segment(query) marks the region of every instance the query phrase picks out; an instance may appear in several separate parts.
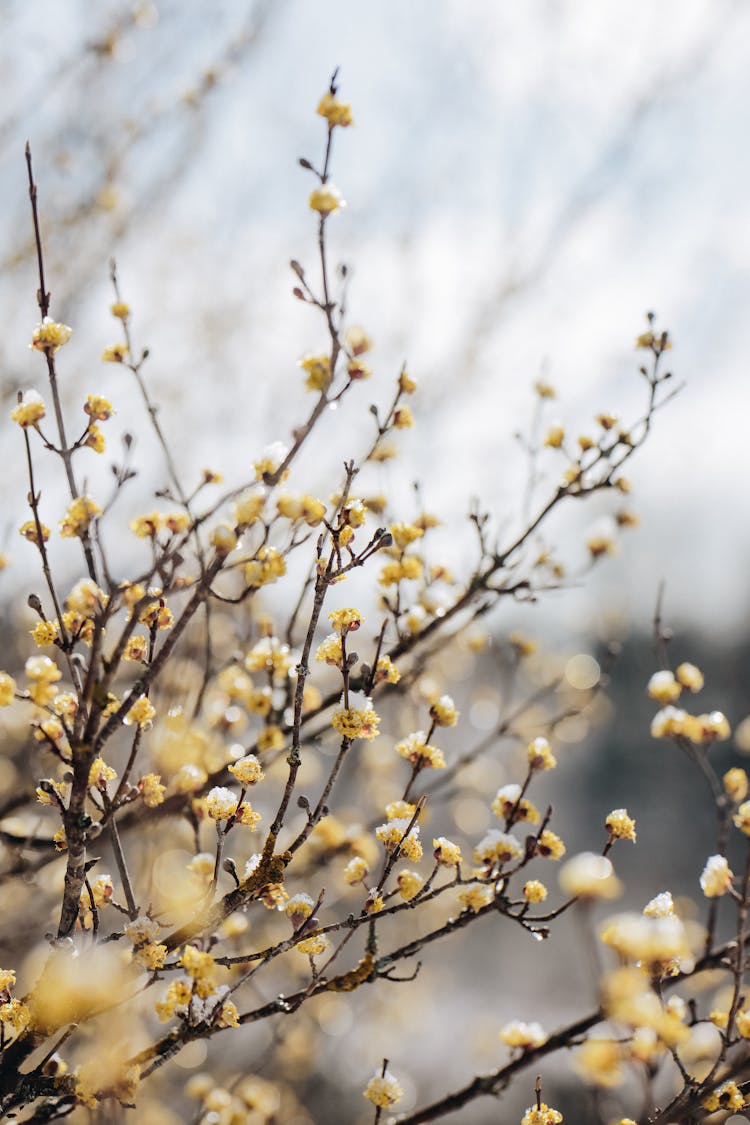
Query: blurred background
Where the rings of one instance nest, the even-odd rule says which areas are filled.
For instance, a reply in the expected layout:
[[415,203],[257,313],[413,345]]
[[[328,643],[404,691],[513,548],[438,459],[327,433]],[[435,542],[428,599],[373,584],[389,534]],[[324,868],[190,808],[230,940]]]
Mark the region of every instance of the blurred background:
[[[145,373],[184,474],[197,480],[206,465],[239,482],[268,441],[286,439],[305,409],[297,358],[326,344],[315,315],[291,296],[290,258],[314,266],[315,225],[306,203],[311,184],[297,157],[320,158],[324,130],[314,111],[335,67],[357,125],[336,138],[332,175],[348,204],[329,224],[332,257],[353,267],[349,313],[374,338],[373,378],[327,420],[325,451],[307,452],[302,472],[321,482],[363,446],[370,421],[363,403],[386,401],[402,362],[418,380],[417,427],[403,438],[401,460],[381,467],[378,487],[408,497],[414,480],[445,522],[444,549],[457,569],[471,563],[464,521],[471,496],[492,514],[503,538],[518,522],[529,462],[517,434],[530,435],[538,378],[557,389],[546,416],[578,435],[604,410],[630,424],[643,412],[644,388],[634,341],[651,309],[675,341],[668,360],[683,390],[656,419],[655,434],[627,469],[641,527],[622,536],[618,556],[590,569],[583,540],[591,526],[613,509],[608,499],[566,513],[556,526],[572,587],[501,618],[498,636],[518,626],[551,644],[560,662],[615,640],[624,646],[608,692],[614,725],[577,732],[574,765],[558,776],[561,819],[576,822],[570,848],[593,844],[579,810],[631,803],[645,815],[658,791],[675,796],[644,831],[644,849],[661,851],[676,892],[694,887],[696,861],[684,847],[668,850],[687,809],[694,818],[697,856],[710,847],[712,822],[701,820],[698,784],[648,743],[649,704],[635,705],[655,664],[648,633],[660,581],[666,581],[665,616],[677,632],[676,656],[707,666],[711,700],[737,724],[746,708],[749,522],[746,365],[750,347],[750,218],[747,209],[750,10],[738,0],[533,1],[522,5],[474,0],[321,0],[101,3],[6,0],[0,56],[4,85],[0,122],[0,380],[4,474],[0,545],[12,563],[0,576],[4,625],[12,628],[34,553],[15,531],[25,514],[23,467],[9,413],[19,388],[43,388],[41,359],[27,348],[37,316],[37,280],[22,147],[30,140],[39,187],[52,315],[75,329],[59,363],[64,402],[74,413],[88,390],[107,394],[119,412],[109,436],[139,407],[126,372],[99,359],[118,334],[110,314],[109,258],[115,257],[137,344],[151,350]],[[445,985],[449,1011],[404,1020],[418,1102],[498,1062],[498,1023],[521,1013],[503,973],[524,935],[512,935],[507,950],[479,942],[485,980],[461,976]],[[391,1048],[380,1033],[353,1042],[366,1058],[340,1069],[334,1047],[352,1023],[342,1009],[326,1016],[333,1048],[310,1080],[309,1102],[324,1108],[337,1088]],[[139,512],[167,478],[157,450],[145,439],[134,451],[139,476],[126,502]],[[554,1022],[585,982],[547,980],[534,966]],[[54,475],[41,481],[51,523],[64,506],[63,484]],[[497,1009],[477,1031],[475,1014],[497,972]],[[552,450],[545,452],[539,496],[560,472]],[[107,478],[109,458],[91,455],[90,487]],[[642,877],[644,900],[664,888],[653,869]],[[477,1107],[461,1120],[497,1121],[497,1107]],[[54,562],[72,567],[73,547],[61,544]],[[453,1046],[434,1035],[440,1019]]]

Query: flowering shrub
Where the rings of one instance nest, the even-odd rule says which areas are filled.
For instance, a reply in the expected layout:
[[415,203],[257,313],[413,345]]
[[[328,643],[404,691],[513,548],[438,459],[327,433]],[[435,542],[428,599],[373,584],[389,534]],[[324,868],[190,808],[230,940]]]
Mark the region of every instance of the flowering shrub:
[[[419,503],[411,515],[360,485],[371,468],[397,456],[396,435],[415,423],[416,379],[403,367],[386,407],[372,406],[374,436],[321,498],[295,479],[296,457],[336,404],[370,377],[370,339],[345,319],[347,272],[330,269],[328,230],[345,201],[330,180],[334,138],[354,122],[333,81],[317,107],[326,129],[322,161],[300,161],[312,177],[318,260],[314,271],[292,261],[295,297],[319,317],[327,343],[298,362],[312,403],[287,444],[277,439],[248,461],[248,479],[225,488],[218,472],[185,481],[160,424],[114,266],[112,312],[120,336],[101,356],[135,379],[171,479],[157,506],[132,518],[125,533],[142,546],[137,567],[125,571],[108,542],[117,540],[117,501],[135,473],[116,465],[111,497],[87,495],[84,458],[105,453],[113,404],[99,392],[88,393],[77,421],[64,417],[56,379],[72,329],[51,317],[31,156],[27,159],[39,268],[39,321],[30,338],[46,369],[49,391],[20,393],[12,415],[28,470],[28,516],[19,530],[35,554],[45,593],[28,598],[35,620],[23,669],[0,672],[0,706],[9,709],[5,735],[20,780],[2,810],[6,885],[26,885],[14,964],[0,970],[1,1114],[38,1122],[136,1105],[139,1121],[176,1121],[162,1084],[170,1063],[206,1041],[240,1038],[264,1023],[285,1029],[281,1039],[215,1058],[186,1084],[200,1122],[313,1121],[295,1080],[296,1061],[310,1055],[310,1014],[325,1000],[397,984],[407,992],[435,943],[456,942],[473,926],[511,927],[544,942],[563,913],[575,909],[599,949],[598,1005],[551,1032],[538,1021],[532,981],[526,1010],[498,1029],[501,1066],[395,1118],[406,1125],[440,1119],[484,1095],[501,1096],[513,1080],[531,1100],[522,1125],[562,1122],[532,1077],[549,1055],[568,1047],[579,1079],[610,1094],[621,1124],[687,1121],[745,1106],[744,1067],[750,1028],[744,981],[750,862],[737,877],[726,859],[730,832],[750,836],[748,778],[740,767],[716,776],[709,748],[730,734],[727,718],[715,711],[694,715],[680,704],[703,687],[702,672],[689,662],[656,671],[645,687],[657,706],[651,734],[673,742],[702,771],[719,817],[717,848],[695,880],[707,902],[707,925],[698,927],[665,889],[643,908],[592,922],[592,908],[622,894],[616,850],[636,843],[636,822],[624,807],[609,812],[586,852],[570,856],[540,784],[558,765],[557,729],[596,702],[602,671],[592,659],[560,712],[562,683],[526,677],[535,645],[516,632],[504,647],[512,685],[488,736],[472,743],[452,694],[446,653],[470,660],[488,641],[480,623],[500,603],[530,601],[566,580],[563,559],[544,542],[548,516],[571,500],[629,493],[624,466],[649,436],[656,411],[672,394],[663,361],[671,343],[652,318],[641,337],[644,412],[629,425],[599,413],[592,435],[572,436],[554,422],[529,445],[532,512],[514,532],[497,532],[479,508],[470,513],[477,554],[469,575],[454,576],[436,551],[438,518]],[[364,1062],[360,1080],[371,1121],[401,1109],[411,1061],[395,1036],[390,1059]],[[493,826],[472,836],[447,802],[505,743],[514,779],[480,796]],[[65,512],[48,512],[38,485],[40,452],[64,474],[70,496]],[[72,585],[53,573],[48,545],[53,535],[78,542],[81,570]],[[614,535],[597,531],[585,543],[590,563],[615,551]],[[721,899],[735,911],[733,942],[717,941]],[[701,987],[708,969],[721,972],[721,989],[708,1005]],[[538,501],[540,458],[547,458],[554,485]],[[613,524],[625,529],[637,522],[629,508],[617,507]],[[556,392],[536,383],[538,416]]]

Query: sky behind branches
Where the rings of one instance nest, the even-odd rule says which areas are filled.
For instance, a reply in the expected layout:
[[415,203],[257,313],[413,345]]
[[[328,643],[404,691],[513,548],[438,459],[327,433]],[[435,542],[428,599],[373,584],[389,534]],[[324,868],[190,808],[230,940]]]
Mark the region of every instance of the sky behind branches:
[[[267,441],[285,437],[307,409],[296,359],[325,342],[313,313],[291,299],[290,257],[314,264],[314,223],[305,203],[310,185],[296,157],[318,158],[324,131],[313,111],[335,65],[357,126],[336,139],[333,174],[349,205],[330,225],[332,254],[354,265],[350,312],[375,337],[374,379],[327,423],[326,451],[304,461],[304,473],[321,479],[368,440],[366,403],[385,400],[403,359],[420,382],[417,429],[403,440],[403,459],[372,483],[408,496],[410,482],[420,478],[427,504],[460,521],[473,494],[496,516],[504,538],[519,518],[527,461],[513,434],[532,419],[532,382],[542,374],[560,393],[550,413],[575,434],[593,429],[592,415],[606,409],[631,422],[641,411],[645,393],[632,343],[651,307],[676,340],[671,362],[684,390],[657,420],[656,434],[630,471],[641,530],[623,539],[621,556],[592,578],[596,599],[562,598],[577,623],[651,615],[659,579],[666,579],[670,616],[721,631],[744,628],[750,526],[744,515],[749,458],[746,437],[750,221],[747,211],[750,11],[731,0],[491,3],[486,0],[259,2],[100,4],[70,1],[63,21],[51,0],[8,3],[0,59],[6,79],[0,128],[0,299],[6,328],[0,341],[0,378],[8,409],[19,387],[42,386],[42,365],[26,346],[37,314],[22,144],[31,139],[39,184],[53,313],[76,330],[59,362],[68,406],[74,412],[87,390],[113,398],[123,427],[137,404],[124,372],[99,363],[100,351],[117,336],[109,314],[108,259],[116,255],[137,341],[152,350],[146,373],[187,474],[208,464],[241,481]],[[564,522],[564,549],[575,583],[584,576],[583,538],[593,515],[573,510]],[[6,505],[0,532],[20,564],[3,581],[21,581],[31,547],[15,541],[23,513]],[[164,469],[144,438],[136,450],[144,481],[161,483]],[[2,423],[0,446],[19,466],[8,495],[26,493],[10,424]],[[62,487],[51,479],[44,484],[51,519],[63,503]],[[551,488],[561,468],[551,452],[541,463]],[[107,476],[91,455],[91,486]],[[131,503],[144,509],[136,483]]]

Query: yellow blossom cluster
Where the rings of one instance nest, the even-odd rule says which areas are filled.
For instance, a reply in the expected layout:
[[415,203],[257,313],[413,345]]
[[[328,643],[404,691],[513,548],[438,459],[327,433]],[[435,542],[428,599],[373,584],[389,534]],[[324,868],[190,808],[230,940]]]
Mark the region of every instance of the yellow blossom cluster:
[[59,525],[60,534],[64,538],[87,537],[92,521],[102,514],[102,509],[91,497],[83,495],[72,501]]
[[46,315],[35,328],[32,337],[31,348],[49,354],[53,354],[70,340],[73,330],[69,326],[56,321]]
[[46,414],[46,407],[41,395],[34,391],[30,391],[25,393],[11,413],[11,419],[24,429],[31,427],[36,427]]
[[387,1069],[382,1072],[377,1072],[369,1081],[364,1091],[364,1097],[377,1107],[382,1108],[387,1108],[398,1103],[403,1095],[403,1091],[398,1081]]
[[331,724],[335,730],[345,738],[352,740],[356,739],[371,740],[378,736],[380,719],[373,708],[371,699],[363,693],[357,692],[348,692],[348,699],[342,694],[339,707],[333,711],[331,718]]
[[426,735],[424,731],[416,731],[396,744],[396,753],[411,763],[413,767],[420,769],[424,768],[441,769],[446,767],[445,759],[442,751],[426,742]]
[[493,813],[498,817],[510,822],[523,821],[533,824],[539,822],[540,818],[539,811],[533,803],[526,798],[522,797],[522,790],[520,784],[510,783],[501,787],[497,792],[491,806]]
[[559,1111],[549,1106],[541,1101],[538,1107],[531,1107],[527,1109],[521,1120],[521,1125],[559,1125],[563,1120],[563,1114]]
[[384,846],[387,852],[392,854],[397,852],[399,858],[405,858],[415,862],[422,858],[423,851],[419,836],[419,826],[415,824],[410,826],[410,821],[405,818],[395,818],[375,828],[375,836]]
[[654,673],[648,682],[647,694],[662,706],[651,722],[651,735],[657,739],[686,739],[698,745],[709,745],[714,742],[727,740],[731,733],[730,725],[725,715],[718,711],[694,715],[679,707],[674,706],[684,690],[696,693],[704,687],[704,674],[693,664],[685,662],[679,665],[675,673],[665,670]]

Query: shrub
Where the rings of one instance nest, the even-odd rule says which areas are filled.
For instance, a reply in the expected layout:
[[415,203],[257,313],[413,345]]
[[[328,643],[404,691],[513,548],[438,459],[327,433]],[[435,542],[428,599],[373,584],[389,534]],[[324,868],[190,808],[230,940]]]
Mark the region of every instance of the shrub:
[[[19,530],[35,549],[44,592],[28,597],[36,622],[25,668],[0,674],[11,781],[3,808],[9,909],[14,916],[17,968],[1,972],[2,1113],[40,1122],[113,1105],[138,1106],[139,1120],[174,1121],[162,1068],[199,1041],[231,1040],[187,1086],[202,1122],[312,1121],[303,1062],[313,1054],[311,1013],[323,1001],[398,986],[405,999],[437,942],[460,946],[477,927],[511,927],[543,942],[569,909],[613,956],[596,984],[600,1003],[552,1033],[536,1022],[533,978],[523,1016],[498,1028],[506,1062],[397,1119],[410,1125],[438,1119],[485,1095],[501,1096],[513,1081],[529,1092],[523,1125],[561,1122],[532,1078],[548,1055],[567,1047],[584,1082],[611,1090],[630,1072],[644,1079],[638,1097],[626,1085],[616,1109],[652,1122],[698,1120],[706,1112],[743,1107],[743,1041],[750,1033],[743,982],[750,864],[736,880],[725,855],[732,825],[750,836],[747,776],[739,767],[718,778],[707,751],[730,732],[721,713],[691,715],[679,702],[703,687],[700,670],[686,662],[653,675],[647,691],[660,706],[651,733],[675,743],[705,775],[719,819],[718,845],[699,880],[710,907],[706,927],[693,925],[665,891],[639,912],[613,914],[598,929],[591,908],[623,891],[609,855],[636,839],[635,821],[624,808],[610,812],[588,851],[568,858],[541,777],[556,768],[559,724],[591,711],[604,682],[603,669],[589,656],[572,684],[545,675],[532,642],[516,632],[496,647],[508,688],[486,736],[474,740],[463,730],[450,679],[460,665],[478,672],[487,616],[502,604],[532,601],[565,583],[564,559],[542,539],[552,512],[604,492],[617,500],[612,526],[632,526],[624,467],[650,435],[655,414],[673,393],[663,361],[671,342],[651,316],[637,344],[643,355],[644,412],[630,424],[600,413],[591,436],[571,436],[552,423],[530,442],[528,512],[514,530],[497,529],[478,505],[469,514],[476,558],[468,573],[456,578],[440,558],[439,519],[420,502],[410,512],[369,491],[368,472],[396,458],[398,432],[412,426],[416,380],[402,367],[386,406],[371,406],[373,439],[347,462],[325,501],[294,476],[305,443],[324,440],[330,411],[370,376],[368,335],[346,319],[348,271],[330,266],[329,231],[344,201],[331,180],[333,142],[353,121],[333,79],[317,110],[326,125],[322,160],[299,162],[311,175],[317,266],[292,262],[294,296],[319,318],[328,342],[299,361],[311,405],[286,444],[275,440],[253,458],[250,479],[226,486],[216,471],[187,480],[162,428],[114,265],[112,313],[120,335],[101,357],[135,379],[171,481],[154,506],[118,528],[118,506],[135,475],[128,436],[109,498],[87,495],[84,460],[104,451],[113,405],[99,393],[88,393],[77,422],[63,416],[56,371],[72,329],[51,317],[31,156],[27,160],[39,270],[39,322],[30,341],[47,370],[51,410],[39,393],[20,394],[13,415],[29,474],[28,515]],[[411,1061],[394,1029],[390,1060],[350,1060],[376,1121],[400,1101]],[[77,580],[59,577],[50,561],[47,520],[81,552]],[[71,499],[65,513],[48,513],[38,482],[41,451],[53,476],[63,472]],[[468,791],[492,813],[494,827],[474,836],[449,800]],[[282,1027],[288,1038],[242,1048],[242,1064],[232,1045],[263,1022]],[[502,757],[516,778],[490,793],[479,765]],[[713,1008],[699,999],[701,977],[712,968],[727,982]],[[717,942],[718,907],[723,897],[736,909],[735,939]],[[616,548],[609,527],[585,543],[590,565]],[[373,1005],[358,1010],[382,1042],[390,1036]],[[555,391],[541,381],[534,388],[539,419]],[[141,541],[138,562],[124,568],[126,535]],[[542,457],[555,480],[539,500]]]

